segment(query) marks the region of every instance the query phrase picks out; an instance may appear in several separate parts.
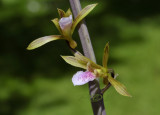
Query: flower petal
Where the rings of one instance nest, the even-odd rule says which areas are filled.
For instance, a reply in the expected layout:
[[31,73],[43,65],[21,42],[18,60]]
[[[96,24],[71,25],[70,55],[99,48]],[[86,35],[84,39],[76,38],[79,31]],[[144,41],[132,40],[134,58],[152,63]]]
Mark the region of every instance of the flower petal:
[[72,26],[71,34],[73,34],[73,33],[75,29],[75,28],[80,21],[84,18],[94,9],[97,4],[92,4],[90,5],[89,5],[82,9],[78,15],[75,19]]
[[71,56],[61,56],[67,63],[73,66],[85,69],[87,69],[87,66],[85,64],[79,63],[75,57]]
[[60,28],[63,30],[67,29],[71,29],[72,23],[72,15],[68,16],[70,17],[62,17],[59,21]]
[[27,46],[27,50],[32,50],[41,46],[51,41],[59,39],[63,39],[61,35],[50,35],[52,36],[47,36],[39,38],[30,43],[28,47]]
[[59,16],[61,17],[59,18],[65,17],[65,12],[61,9],[57,8]]
[[74,75],[72,78],[72,83],[73,81],[74,86],[79,85],[83,85],[89,82],[90,81],[94,81],[92,80],[96,79],[96,77],[93,73],[88,71],[84,72],[82,71],[80,71],[75,74]]
[[103,62],[102,63],[104,68],[107,68],[108,59],[109,55],[109,44],[108,42],[105,46],[103,56]]
[[55,25],[57,29],[58,29],[60,33],[62,33],[61,29],[59,25],[59,21],[58,18],[54,18],[56,19],[51,20]]
[[67,17],[73,14],[72,13],[70,9],[70,7],[65,14],[65,17]]
[[125,86],[118,81],[113,78],[110,76],[108,76],[108,80],[116,90],[118,93],[124,96],[127,96],[131,97],[131,96],[127,91]]

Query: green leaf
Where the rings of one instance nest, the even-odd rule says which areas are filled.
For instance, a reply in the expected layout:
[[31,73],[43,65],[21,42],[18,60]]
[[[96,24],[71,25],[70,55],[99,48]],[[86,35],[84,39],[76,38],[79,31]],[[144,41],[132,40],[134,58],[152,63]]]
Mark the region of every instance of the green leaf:
[[89,5],[82,9],[75,19],[72,26],[71,34],[73,34],[73,33],[75,29],[75,28],[79,22],[83,19],[94,9],[97,4],[93,4]]
[[85,69],[87,69],[87,66],[78,62],[76,58],[72,56],[61,56],[67,63],[73,66]]
[[108,42],[105,46],[103,56],[103,62],[102,63],[104,68],[107,68],[108,59],[109,55],[109,44]]
[[59,16],[61,17],[59,18],[65,17],[65,12],[61,9],[57,8]]
[[109,75],[108,78],[109,81],[119,94],[124,95],[122,96],[127,96],[131,97],[131,96],[127,91],[125,86],[118,81],[113,78]]
[[27,46],[27,50],[32,50],[41,46],[49,42],[54,40],[63,39],[61,35],[50,35],[52,36],[47,36],[39,38],[30,43],[28,47]]
[[62,33],[61,29],[59,25],[59,20],[60,19],[56,18],[52,20],[51,20],[55,25],[57,29],[58,29],[60,33]]

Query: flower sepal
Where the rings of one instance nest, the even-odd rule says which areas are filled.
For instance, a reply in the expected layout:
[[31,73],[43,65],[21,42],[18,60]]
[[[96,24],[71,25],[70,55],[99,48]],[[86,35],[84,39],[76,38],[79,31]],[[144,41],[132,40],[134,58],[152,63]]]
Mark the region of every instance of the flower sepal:
[[75,56],[61,56],[67,63],[73,66],[82,68],[83,69],[87,69],[88,67],[88,63],[90,67],[94,69],[99,69],[104,68],[102,66],[98,65],[92,61],[88,58],[84,56],[79,52],[78,51],[73,55]]
[[49,42],[60,39],[64,39],[63,38],[61,35],[50,35],[52,36],[47,36],[39,38],[33,41],[28,45],[27,50],[32,50],[37,48]]
[[123,84],[116,80],[112,77],[111,77],[110,73],[108,76],[108,80],[116,90],[118,93],[124,96],[132,97],[127,91],[125,86]]

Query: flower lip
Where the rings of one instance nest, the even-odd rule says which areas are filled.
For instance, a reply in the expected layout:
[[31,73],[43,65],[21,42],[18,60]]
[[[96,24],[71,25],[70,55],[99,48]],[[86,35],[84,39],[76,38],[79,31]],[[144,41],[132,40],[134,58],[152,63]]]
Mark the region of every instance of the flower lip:
[[72,15],[68,16],[70,17],[62,17],[59,21],[60,28],[63,30],[67,28],[67,29],[70,28],[71,28],[72,24]]
[[92,72],[88,71],[84,72],[83,71],[79,71],[75,74],[74,75],[72,78],[72,81],[74,85],[74,86],[79,85],[83,85],[89,82],[90,81],[94,81],[92,80],[96,79],[96,77]]

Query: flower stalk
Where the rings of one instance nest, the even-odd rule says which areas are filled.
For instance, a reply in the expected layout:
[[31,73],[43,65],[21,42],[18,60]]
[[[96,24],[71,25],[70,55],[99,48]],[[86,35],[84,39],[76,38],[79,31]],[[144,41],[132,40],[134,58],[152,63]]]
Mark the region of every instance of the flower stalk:
[[[102,97],[97,101],[96,102],[92,101],[96,94],[100,94],[98,95],[102,96],[98,80],[93,80],[95,81],[91,81],[87,84],[89,84],[89,90],[91,98],[92,109],[94,114],[95,115],[106,115],[103,99],[103,97]],[[84,55],[90,59],[94,62],[96,63],[96,61],[94,53],[91,42],[87,27],[83,19],[80,24],[78,30],[81,42],[83,49]],[[73,12],[74,17],[76,17],[81,10],[81,8],[80,1],[78,0],[69,0],[70,2],[71,7]]]

